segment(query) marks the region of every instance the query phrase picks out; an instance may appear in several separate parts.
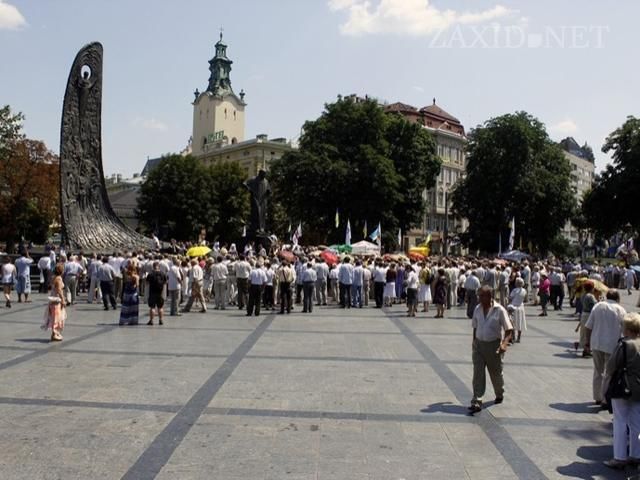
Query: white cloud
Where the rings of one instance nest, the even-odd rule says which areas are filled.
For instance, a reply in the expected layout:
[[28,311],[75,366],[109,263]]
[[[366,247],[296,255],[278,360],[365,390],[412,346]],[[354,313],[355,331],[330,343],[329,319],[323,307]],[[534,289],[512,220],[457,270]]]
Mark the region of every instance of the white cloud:
[[0,30],[6,29],[7,30],[17,30],[27,25],[27,23],[24,17],[16,7],[1,0],[0,1]]
[[560,135],[571,135],[576,134],[579,130],[578,126],[572,119],[567,119],[553,125],[549,128],[551,132]]
[[490,22],[512,15],[516,12],[498,4],[490,9],[478,12],[459,12],[450,9],[443,10],[431,5],[430,0],[381,0],[375,7],[370,0],[329,0],[328,5],[332,11],[348,11],[348,19],[340,27],[342,33],[346,35],[356,35],[386,33],[396,33],[417,36],[429,35],[456,25],[470,25]]
[[132,126],[143,128],[149,130],[163,131],[167,131],[169,127],[165,123],[154,118],[146,119],[139,117],[132,122]]

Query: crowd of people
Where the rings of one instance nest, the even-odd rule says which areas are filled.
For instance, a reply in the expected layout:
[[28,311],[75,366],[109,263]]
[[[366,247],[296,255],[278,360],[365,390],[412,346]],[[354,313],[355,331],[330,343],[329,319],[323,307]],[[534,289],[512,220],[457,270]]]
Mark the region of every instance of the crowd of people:
[[[607,465],[617,469],[640,460],[640,325],[640,315],[627,313],[620,304],[620,290],[631,294],[638,286],[638,278],[632,267],[587,265],[551,261],[511,262],[500,259],[466,258],[407,258],[403,256],[326,256],[310,249],[267,253],[263,247],[254,252],[250,245],[240,254],[234,246],[215,246],[209,255],[191,258],[180,252],[117,251],[109,255],[71,255],[52,249],[37,261],[41,276],[41,291],[50,293],[43,328],[51,329],[51,341],[61,341],[67,306],[78,302],[101,303],[105,311],[120,308],[118,325],[139,325],[141,297],[150,309],[147,325],[165,324],[164,303],[169,302],[169,316],[180,316],[193,310],[204,313],[210,308],[218,310],[237,308],[249,316],[259,316],[263,311],[290,314],[296,307],[303,313],[312,313],[315,307],[335,306],[344,309],[372,307],[390,309],[405,308],[407,316],[429,315],[431,305],[435,305],[435,318],[445,318],[449,309],[460,308],[465,312],[473,328],[473,396],[469,410],[472,414],[482,411],[488,373],[494,389],[496,405],[504,401],[503,359],[508,347],[521,342],[527,327],[526,305],[540,308],[539,316],[547,316],[550,308],[560,311],[569,307],[578,320],[575,350],[582,348],[582,356],[593,358],[593,400],[599,406],[611,408],[614,415],[614,457]],[[12,287],[16,290],[19,302],[29,302],[31,258],[25,249],[14,262],[5,256],[1,273],[7,308],[11,306]],[[635,380],[628,398],[606,398],[612,375],[623,364]]]

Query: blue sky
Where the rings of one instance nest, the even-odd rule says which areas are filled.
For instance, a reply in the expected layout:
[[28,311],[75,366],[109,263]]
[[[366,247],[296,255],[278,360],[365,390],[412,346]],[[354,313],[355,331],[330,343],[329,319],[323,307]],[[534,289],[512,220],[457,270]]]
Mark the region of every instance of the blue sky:
[[193,90],[206,88],[209,61],[221,26],[234,64],[231,78],[236,93],[242,88],[247,92],[247,139],[264,132],[273,137],[297,137],[304,121],[318,117],[326,103],[340,94],[367,94],[389,102],[400,101],[420,107],[431,103],[434,96],[441,107],[461,119],[468,130],[493,116],[524,109],[544,121],[555,140],[570,135],[595,147],[599,169],[609,160],[599,152],[605,137],[630,115],[640,115],[640,97],[637,93],[639,28],[640,1],[618,0],[613,4],[599,0],[317,0],[184,0],[180,2],[160,0],[0,0],[0,102],[26,114],[25,131],[30,137],[44,140],[51,149],[58,152],[62,99],[70,66],[77,51],[86,43],[99,40],[105,47],[103,122],[103,155],[106,174],[140,172],[147,157],[182,150],[191,134]]

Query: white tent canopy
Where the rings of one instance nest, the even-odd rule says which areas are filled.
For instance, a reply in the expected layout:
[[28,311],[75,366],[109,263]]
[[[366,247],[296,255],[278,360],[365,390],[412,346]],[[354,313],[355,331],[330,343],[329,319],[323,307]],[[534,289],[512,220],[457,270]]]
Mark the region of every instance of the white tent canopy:
[[352,249],[352,255],[361,255],[365,256],[372,255],[380,255],[380,247],[376,244],[364,240],[351,245]]

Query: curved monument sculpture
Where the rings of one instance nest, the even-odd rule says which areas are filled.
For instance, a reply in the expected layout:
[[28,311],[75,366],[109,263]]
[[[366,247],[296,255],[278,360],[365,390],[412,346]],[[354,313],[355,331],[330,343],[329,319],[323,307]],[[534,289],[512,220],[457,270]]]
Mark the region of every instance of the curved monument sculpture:
[[102,164],[101,141],[101,117],[103,46],[99,43],[91,43],[80,50],[75,59],[70,73],[65,93],[62,117],[60,155],[61,217],[63,241],[73,248],[82,249],[89,252],[106,253],[115,249],[143,247],[150,244],[148,240],[125,225],[114,213],[107,195]]

